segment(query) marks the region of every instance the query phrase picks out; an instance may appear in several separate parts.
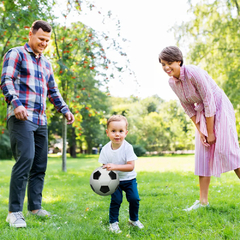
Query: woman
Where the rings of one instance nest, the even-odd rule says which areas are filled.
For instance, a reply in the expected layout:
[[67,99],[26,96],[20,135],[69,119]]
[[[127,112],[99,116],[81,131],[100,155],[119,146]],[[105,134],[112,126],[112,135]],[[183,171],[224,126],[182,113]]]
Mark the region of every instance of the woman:
[[183,59],[182,52],[176,46],[171,46],[163,49],[159,56],[159,61],[162,65],[163,70],[170,76],[169,83],[172,89],[178,97],[186,113],[191,119],[196,126],[195,143],[195,175],[199,175],[200,195],[200,200],[195,201],[194,205],[184,210],[189,211],[197,208],[209,206],[208,199],[208,193],[211,176],[220,177],[221,173],[233,170],[240,179],[240,153],[237,134],[236,130],[235,115],[233,107],[231,103],[225,94],[208,74],[207,72],[193,65],[183,65]]

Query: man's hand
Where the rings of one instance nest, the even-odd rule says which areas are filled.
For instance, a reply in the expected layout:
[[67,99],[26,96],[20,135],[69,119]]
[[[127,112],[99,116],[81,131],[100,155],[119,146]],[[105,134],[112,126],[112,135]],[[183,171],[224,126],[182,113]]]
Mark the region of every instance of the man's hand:
[[27,120],[28,113],[27,112],[26,108],[23,106],[18,106],[18,107],[14,109],[14,113],[16,118],[23,121]]
[[75,120],[74,116],[71,112],[67,112],[65,115],[65,117],[67,120],[67,124],[72,124]]

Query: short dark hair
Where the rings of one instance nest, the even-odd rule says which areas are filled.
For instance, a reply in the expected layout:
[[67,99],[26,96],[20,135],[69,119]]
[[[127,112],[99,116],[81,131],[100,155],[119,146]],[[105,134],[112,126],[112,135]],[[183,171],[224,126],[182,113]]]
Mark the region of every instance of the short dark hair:
[[38,21],[34,21],[31,27],[31,30],[34,35],[40,28],[45,32],[51,32],[52,28],[51,28],[50,24],[45,21],[41,20],[36,20]]
[[159,61],[161,64],[161,60],[167,61],[170,62],[181,61],[180,67],[181,66],[183,65],[183,56],[181,51],[178,47],[174,46],[170,46],[165,48],[164,48],[159,55]]

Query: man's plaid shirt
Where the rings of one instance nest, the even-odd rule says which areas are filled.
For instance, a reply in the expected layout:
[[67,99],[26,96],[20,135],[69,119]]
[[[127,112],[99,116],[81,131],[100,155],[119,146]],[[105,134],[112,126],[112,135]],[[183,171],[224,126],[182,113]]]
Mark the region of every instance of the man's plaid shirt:
[[34,123],[40,125],[47,125],[47,120],[45,112],[46,108],[46,98],[48,97],[51,103],[55,106],[56,110],[64,114],[69,111],[68,107],[64,101],[59,91],[55,81],[51,65],[47,59],[42,54],[37,58],[28,44],[27,43],[23,46],[10,49],[4,57],[4,59],[1,80],[1,88],[5,97],[5,99],[8,105],[7,110],[7,119],[14,115],[14,109],[19,106],[23,105],[27,109],[28,115],[28,119]]

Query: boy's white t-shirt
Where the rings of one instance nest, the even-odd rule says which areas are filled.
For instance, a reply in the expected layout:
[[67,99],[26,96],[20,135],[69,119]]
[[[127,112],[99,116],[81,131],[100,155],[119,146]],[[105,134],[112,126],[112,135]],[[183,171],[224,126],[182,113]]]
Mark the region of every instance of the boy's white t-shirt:
[[[128,161],[132,161],[137,160],[137,157],[133,150],[133,148],[131,144],[129,144],[125,139],[122,144],[118,149],[114,150],[111,147],[111,141],[106,144],[102,149],[100,153],[99,159],[98,161],[103,164],[111,163],[116,164],[120,164],[125,165]],[[115,171],[118,173],[119,179],[120,181],[129,180],[136,178],[137,174],[134,170],[130,172]]]

